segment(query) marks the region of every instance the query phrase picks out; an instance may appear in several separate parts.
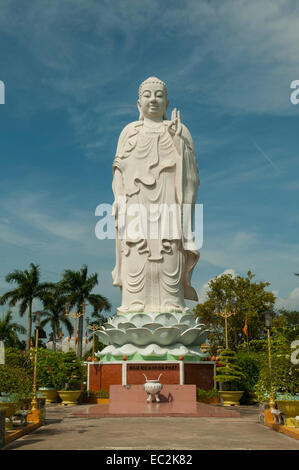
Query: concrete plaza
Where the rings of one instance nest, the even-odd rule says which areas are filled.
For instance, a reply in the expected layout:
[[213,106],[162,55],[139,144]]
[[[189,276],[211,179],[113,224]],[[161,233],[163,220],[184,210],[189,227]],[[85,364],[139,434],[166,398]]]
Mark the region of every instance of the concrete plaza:
[[4,450],[130,450],[134,449],[157,450],[165,449],[170,450],[194,450],[299,450],[299,441],[270,429],[264,426],[258,422],[258,409],[254,407],[238,407],[241,417],[235,418],[202,417],[196,418],[171,417],[91,418],[76,418],[72,414],[84,409],[85,405],[67,408],[60,405],[49,405],[47,409],[47,416],[45,425],[33,432],[7,445]]

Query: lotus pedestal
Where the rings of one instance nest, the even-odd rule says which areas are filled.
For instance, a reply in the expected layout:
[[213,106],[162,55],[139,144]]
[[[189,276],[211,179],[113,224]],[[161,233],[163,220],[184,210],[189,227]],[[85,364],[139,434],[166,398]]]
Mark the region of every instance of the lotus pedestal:
[[99,339],[107,347],[95,354],[99,362],[89,363],[88,372],[88,389],[95,392],[101,389],[108,391],[111,385],[143,385],[145,381],[144,373],[148,380],[156,380],[162,372],[161,384],[178,385],[193,384],[200,388],[207,390],[214,388],[215,362],[207,361],[207,353],[202,352],[200,347],[207,339],[209,332],[206,325],[199,323],[199,319],[195,319],[193,314],[184,311],[163,313],[157,312],[118,314],[108,320],[96,333]]

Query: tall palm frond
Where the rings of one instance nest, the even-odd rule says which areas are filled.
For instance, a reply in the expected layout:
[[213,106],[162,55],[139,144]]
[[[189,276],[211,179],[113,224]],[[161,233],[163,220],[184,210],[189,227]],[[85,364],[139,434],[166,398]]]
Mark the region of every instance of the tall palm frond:
[[43,296],[42,300],[44,307],[42,314],[41,327],[45,327],[49,323],[52,329],[53,349],[56,350],[56,341],[57,337],[63,326],[65,326],[70,336],[73,334],[73,327],[71,322],[69,318],[65,316],[65,312],[67,300],[66,296],[57,291],[51,293],[47,293]]
[[8,302],[9,306],[14,306],[19,302],[19,313],[21,317],[28,311],[28,320],[27,333],[26,350],[29,350],[32,327],[32,306],[34,299],[42,300],[43,295],[48,291],[53,290],[54,283],[40,283],[40,267],[31,262],[30,269],[22,271],[17,269],[7,275],[5,279],[7,283],[13,283],[17,285],[15,289],[7,292],[0,297],[0,306]]
[[5,345],[8,347],[16,347],[20,342],[17,333],[24,334],[26,333],[26,328],[18,323],[12,322],[12,313],[13,312],[9,311],[5,314],[4,314],[0,320],[0,340],[4,341]]
[[[61,281],[58,283],[58,287],[61,293],[66,294],[68,303],[70,308],[76,307],[78,311],[82,313],[83,305],[89,302],[93,307],[95,312],[99,312],[103,310],[107,311],[110,310],[111,306],[110,302],[104,297],[98,294],[93,294],[92,291],[98,284],[98,277],[97,272],[88,276],[88,269],[87,265],[83,265],[83,267],[78,271],[68,269],[64,271]],[[78,356],[82,357],[83,322],[82,315],[79,319],[79,327]]]

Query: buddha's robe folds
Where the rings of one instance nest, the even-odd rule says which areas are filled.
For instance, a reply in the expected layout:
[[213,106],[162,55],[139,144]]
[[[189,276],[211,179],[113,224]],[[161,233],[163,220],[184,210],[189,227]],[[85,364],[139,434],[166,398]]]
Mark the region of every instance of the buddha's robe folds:
[[145,125],[142,120],[128,124],[121,132],[113,165],[114,212],[116,223],[116,265],[112,273],[114,286],[120,286],[122,293],[122,306],[117,310],[121,313],[132,312],[156,312],[187,311],[184,299],[197,300],[197,295],[190,282],[193,269],[199,258],[199,253],[192,238],[186,237],[183,228],[183,205],[192,205],[192,221],[199,183],[197,165],[192,138],[187,128],[183,124],[180,142],[180,153],[176,149],[167,128],[171,121],[163,121],[159,127],[152,128]]

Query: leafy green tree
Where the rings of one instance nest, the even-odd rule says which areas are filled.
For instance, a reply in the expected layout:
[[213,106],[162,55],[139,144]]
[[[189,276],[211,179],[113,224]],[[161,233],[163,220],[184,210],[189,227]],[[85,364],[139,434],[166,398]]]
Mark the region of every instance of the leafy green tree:
[[278,333],[284,336],[288,341],[290,343],[298,338],[299,334],[299,312],[295,311],[285,310],[287,309],[282,309],[274,315],[272,320],[272,324]]
[[299,381],[298,366],[291,363],[291,356],[292,352],[291,347],[291,341],[286,335],[284,330],[280,328],[272,327],[271,344],[271,374],[270,371],[268,357],[268,343],[266,339],[253,342],[251,348],[255,346],[259,353],[261,367],[258,382],[256,386],[257,395],[260,400],[266,399],[269,396],[271,388],[275,392],[287,393],[293,395],[299,390]]
[[[93,290],[98,283],[98,277],[97,273],[88,276],[88,267],[85,265],[78,271],[68,269],[64,271],[62,280],[57,284],[62,294],[66,294],[70,308],[77,307],[78,312],[82,313],[83,305],[87,303],[91,304],[96,314],[102,311],[110,311],[111,305],[107,298],[99,294],[92,293]],[[82,355],[83,325],[83,316],[79,317],[78,352],[78,357],[81,359]]]
[[227,306],[231,306],[235,310],[236,314],[231,316],[228,320],[228,339],[229,347],[235,350],[243,343],[246,338],[242,330],[247,317],[247,322],[249,339],[259,338],[264,329],[264,312],[272,309],[275,301],[275,295],[265,290],[270,284],[269,282],[253,282],[254,275],[249,270],[246,277],[238,276],[234,277],[230,274],[224,274],[211,280],[209,284],[209,289],[207,293],[207,301],[201,304],[198,304],[194,310],[195,316],[200,318],[212,331],[208,337],[211,347],[211,354],[217,354],[217,350],[225,345],[224,324],[224,319],[216,314],[217,308],[220,312]]
[[32,308],[33,300],[37,299],[41,300],[47,291],[53,287],[53,283],[40,283],[40,270],[38,265],[31,263],[29,270],[15,270],[7,275],[5,279],[7,283],[13,283],[18,284],[16,288],[5,293],[0,299],[0,305],[2,305],[9,301],[9,306],[14,306],[19,302],[19,313],[22,318],[28,309],[27,338],[26,345],[26,349],[28,352],[30,345],[30,341],[32,329]]
[[19,324],[12,321],[12,313],[13,312],[9,311],[3,315],[0,321],[0,340],[4,341],[5,347],[15,347],[20,346],[20,341],[17,333],[23,334],[27,333],[25,327]]
[[52,331],[53,351],[56,351],[56,342],[59,332],[63,326],[65,326],[70,336],[71,336],[74,330],[71,322],[69,318],[65,316],[66,296],[54,291],[53,293],[49,293],[44,296],[42,300],[44,308],[42,312],[41,319],[41,327],[44,328],[48,324],[50,324]]

